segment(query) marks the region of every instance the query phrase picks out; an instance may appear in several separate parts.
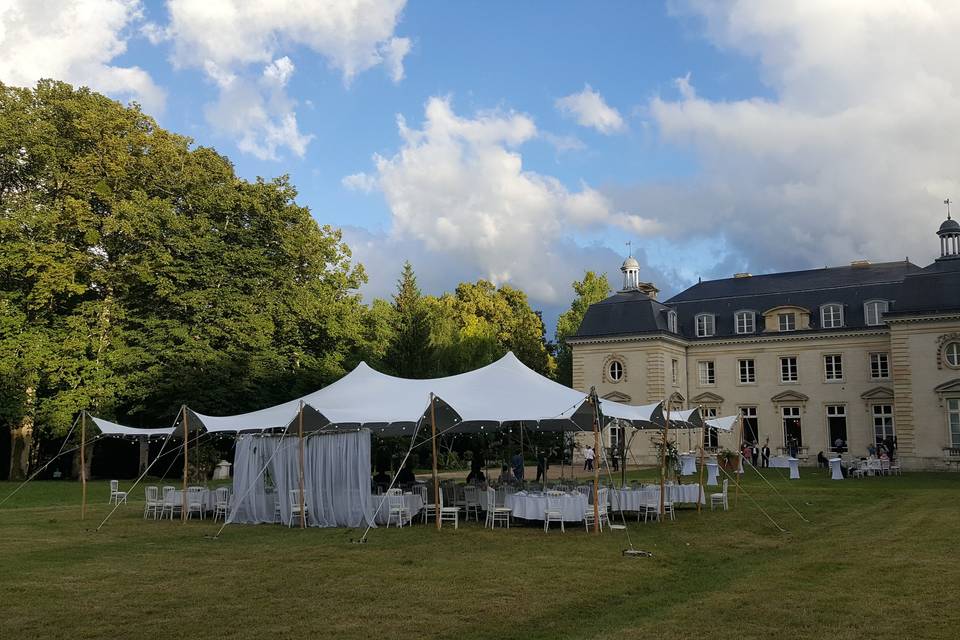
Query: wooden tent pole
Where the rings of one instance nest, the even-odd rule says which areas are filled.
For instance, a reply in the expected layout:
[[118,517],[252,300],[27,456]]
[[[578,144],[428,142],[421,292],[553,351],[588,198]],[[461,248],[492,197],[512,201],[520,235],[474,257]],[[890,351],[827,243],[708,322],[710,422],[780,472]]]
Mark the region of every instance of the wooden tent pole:
[[188,501],[187,492],[188,476],[189,448],[188,444],[189,440],[188,433],[188,418],[185,405],[183,405],[181,410],[183,423],[184,451],[183,480],[182,478],[182,503],[181,518],[182,522],[186,522],[188,510]]
[[704,442],[707,432],[707,428],[706,424],[703,420],[702,411],[701,412],[701,421],[703,425],[701,428],[700,449],[699,489],[700,494],[697,501],[697,510],[699,514],[701,511],[701,499],[705,497],[704,486],[704,459],[705,455],[704,448]]
[[666,466],[668,439],[670,418],[669,419],[670,409],[670,400],[666,401],[666,411],[664,415],[664,425],[661,456],[660,483],[660,494],[659,503],[660,516],[659,520],[663,523],[664,517],[665,487],[666,477]]
[[737,457],[738,463],[735,470],[736,476],[735,508],[738,504],[739,493],[740,487],[740,483],[742,478],[743,462],[743,455],[742,451],[743,447],[743,414],[741,410],[738,417],[739,427],[739,441],[737,451]]
[[596,395],[595,388],[591,388],[590,401],[593,406],[593,410],[594,418],[593,422],[594,444],[594,452],[593,469],[594,473],[593,486],[593,491],[594,533],[599,533],[599,457],[599,424],[598,405]]
[[432,435],[432,468],[434,495],[435,515],[435,527],[438,531],[441,526],[440,489],[439,483],[437,460],[436,423],[435,416],[435,396],[431,391],[430,396],[430,416]]
[[304,467],[304,447],[303,424],[303,401],[301,400],[299,404],[298,421],[299,451],[299,502],[300,524],[302,530],[306,526],[305,503],[305,497],[304,492],[305,488]]
[[81,411],[81,436],[80,459],[80,470],[82,489],[81,521],[85,519],[87,496],[86,460],[85,456],[86,436],[86,410]]

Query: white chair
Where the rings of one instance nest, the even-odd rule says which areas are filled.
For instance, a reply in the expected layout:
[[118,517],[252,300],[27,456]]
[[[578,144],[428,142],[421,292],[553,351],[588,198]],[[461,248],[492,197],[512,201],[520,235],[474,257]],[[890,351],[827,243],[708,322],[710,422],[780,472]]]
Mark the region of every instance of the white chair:
[[387,527],[389,528],[391,522],[396,519],[397,526],[401,528],[406,524],[410,525],[412,517],[405,501],[402,490],[397,488],[388,489],[386,496],[388,507],[388,514]]
[[902,472],[899,459],[896,459],[890,462],[889,471],[890,475],[895,475],[899,476],[902,475]]
[[728,511],[728,488],[729,480],[724,478],[722,492],[710,494],[710,502],[711,510],[714,510],[715,505],[721,505],[724,511]]
[[576,487],[577,492],[589,498],[593,494],[592,486],[585,485],[581,485]]
[[481,504],[479,494],[479,490],[476,485],[468,485],[464,487],[464,496],[463,507],[466,512],[466,519],[468,522],[471,511],[474,512],[475,518],[478,523],[479,519],[479,514],[481,510]]
[[851,477],[856,478],[863,478],[866,473],[865,464],[860,461],[853,461],[849,467],[850,471],[849,473]]
[[485,527],[495,528],[497,521],[509,528],[510,524],[511,510],[503,506],[497,506],[497,491],[489,487],[486,492],[487,501]]
[[118,505],[122,502],[127,503],[127,492],[119,490],[119,480],[110,480],[110,496],[108,502],[108,504],[114,503]]
[[565,533],[564,523],[562,510],[560,502],[560,496],[552,495],[548,491],[547,498],[547,506],[544,515],[544,532],[549,532],[549,526],[551,522],[559,522],[561,528],[561,532]]
[[228,514],[230,498],[230,489],[227,487],[220,487],[215,490],[214,511],[214,519],[215,523],[221,516],[225,521]]
[[163,519],[164,514],[169,514],[169,518],[173,521],[174,514],[182,512],[182,492],[178,491],[172,486],[164,486],[162,489],[162,498],[163,504],[161,510],[160,519]]
[[881,459],[880,464],[881,475],[891,475],[891,464],[889,460],[885,460]]
[[[301,493],[299,489],[292,489],[289,491],[290,501],[290,509],[288,523],[288,528],[292,526],[295,517],[298,521],[301,517],[301,507],[300,503],[301,499]],[[303,517],[307,518],[309,514],[308,492],[303,491]]]
[[[605,521],[608,527],[609,525],[608,508],[607,504],[608,496],[608,488],[605,487],[598,490],[597,513],[599,520],[599,528],[602,533]],[[589,532],[595,521],[594,506],[589,504],[584,511],[584,520],[585,529]]]
[[669,501],[665,501],[663,504],[663,516],[665,517],[669,515],[670,520],[675,520],[675,512],[673,503]]
[[155,520],[159,517],[163,507],[163,503],[160,498],[159,489],[157,486],[145,486],[145,499],[144,520],[152,513]]
[[429,499],[433,492],[432,486],[429,490],[426,485],[418,484],[413,487],[413,492],[419,495],[423,504],[423,508],[420,512],[423,523],[427,523],[430,517],[436,517],[436,504]]
[[441,498],[440,509],[441,527],[443,522],[453,522],[455,529],[458,529],[459,515],[459,508],[455,506],[450,507],[444,506],[444,493],[441,491],[440,500]]
[[193,513],[197,513],[200,517],[203,521],[205,511],[203,501],[203,497],[204,487],[192,486],[187,488],[187,519],[189,519]]
[[647,522],[649,518],[655,519],[659,519],[659,505],[652,503],[642,503],[638,511],[637,520],[639,522],[642,516],[643,521]]

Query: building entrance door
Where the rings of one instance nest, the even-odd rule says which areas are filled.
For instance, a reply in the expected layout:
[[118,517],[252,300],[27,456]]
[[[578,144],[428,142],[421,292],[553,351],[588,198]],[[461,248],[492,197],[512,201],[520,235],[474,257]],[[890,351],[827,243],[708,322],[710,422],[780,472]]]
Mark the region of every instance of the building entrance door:
[[800,414],[800,407],[782,407],[784,438],[785,445],[788,450],[792,447],[800,448],[803,444]]

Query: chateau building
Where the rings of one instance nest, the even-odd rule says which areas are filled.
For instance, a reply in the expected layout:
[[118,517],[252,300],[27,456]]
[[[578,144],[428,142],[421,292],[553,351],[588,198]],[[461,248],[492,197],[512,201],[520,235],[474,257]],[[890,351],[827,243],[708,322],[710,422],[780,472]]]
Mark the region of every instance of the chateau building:
[[[573,353],[573,387],[587,392],[594,385],[601,397],[633,404],[646,404],[666,399],[688,408],[699,406],[706,415],[743,415],[744,440],[768,444],[775,455],[795,439],[805,460],[814,465],[818,451],[829,452],[838,446],[854,455],[865,455],[869,445],[894,437],[903,468],[942,468],[960,463],[960,224],[949,216],[939,229],[940,257],[923,269],[907,261],[875,264],[857,260],[848,266],[763,275],[737,274],[732,278],[700,282],[666,301],[659,302],[655,285],[641,282],[638,262],[630,256],[622,265],[623,289],[589,308],[576,334],[568,340]],[[629,440],[631,458],[641,463],[655,462],[651,437],[642,434]],[[737,448],[739,435],[707,431],[703,436],[707,448]],[[615,446],[625,433],[611,428],[605,445]],[[690,444],[682,429],[677,438],[682,451]]]

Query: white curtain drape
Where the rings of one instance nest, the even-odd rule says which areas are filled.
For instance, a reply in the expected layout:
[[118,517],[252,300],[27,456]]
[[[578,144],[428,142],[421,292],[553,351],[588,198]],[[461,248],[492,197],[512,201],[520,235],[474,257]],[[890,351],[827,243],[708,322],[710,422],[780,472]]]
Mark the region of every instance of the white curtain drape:
[[[304,482],[308,512],[307,525],[323,527],[359,527],[374,523],[370,486],[370,461],[371,441],[369,429],[356,432],[311,435],[304,439]],[[290,491],[299,487],[299,471],[300,439],[290,435],[282,437],[239,436],[234,465],[234,487],[235,503],[231,513],[231,522],[242,523],[273,522],[275,505],[277,500],[282,522],[289,522],[292,504]],[[275,494],[267,495],[263,475],[269,476]],[[265,466],[266,471],[257,482],[252,480]],[[249,488],[248,498],[241,498]]]

